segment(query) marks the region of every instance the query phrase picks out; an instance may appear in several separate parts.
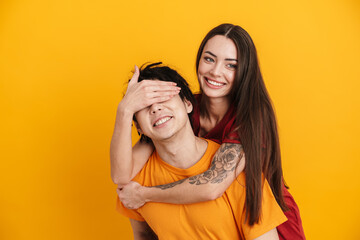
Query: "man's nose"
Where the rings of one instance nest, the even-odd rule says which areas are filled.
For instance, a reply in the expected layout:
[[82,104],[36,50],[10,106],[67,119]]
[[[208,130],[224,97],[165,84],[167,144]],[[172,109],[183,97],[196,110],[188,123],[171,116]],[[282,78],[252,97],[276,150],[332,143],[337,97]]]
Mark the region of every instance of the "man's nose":
[[150,111],[153,115],[154,114],[157,112],[162,110],[163,108],[162,104],[160,103],[156,103],[152,105],[151,104]]

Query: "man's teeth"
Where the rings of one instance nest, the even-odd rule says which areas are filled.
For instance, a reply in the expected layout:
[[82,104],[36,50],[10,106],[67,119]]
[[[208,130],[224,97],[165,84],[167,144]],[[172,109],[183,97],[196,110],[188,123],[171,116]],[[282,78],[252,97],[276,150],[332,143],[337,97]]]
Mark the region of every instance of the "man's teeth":
[[207,79],[208,82],[213,85],[217,86],[221,86],[224,84],[220,83]]
[[166,122],[171,119],[170,117],[167,117],[163,118],[157,121],[154,125],[157,126]]

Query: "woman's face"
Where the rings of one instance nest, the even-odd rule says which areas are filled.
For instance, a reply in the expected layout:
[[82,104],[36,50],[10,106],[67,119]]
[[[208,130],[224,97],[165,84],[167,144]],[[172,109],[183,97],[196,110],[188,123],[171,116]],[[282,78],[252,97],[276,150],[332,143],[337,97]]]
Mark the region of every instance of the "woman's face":
[[232,40],[221,35],[216,35],[207,41],[205,45],[199,62],[198,71],[198,80],[203,94],[211,98],[216,98],[227,97],[233,85],[234,80],[238,62],[237,61],[237,50],[235,45]]

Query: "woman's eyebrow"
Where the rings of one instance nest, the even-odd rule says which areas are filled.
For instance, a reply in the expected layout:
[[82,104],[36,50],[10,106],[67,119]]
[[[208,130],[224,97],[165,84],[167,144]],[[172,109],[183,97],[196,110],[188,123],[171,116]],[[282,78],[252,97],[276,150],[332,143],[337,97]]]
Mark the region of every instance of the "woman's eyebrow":
[[205,53],[207,53],[213,56],[214,57],[218,57],[216,55],[209,51],[205,51]]
[[227,58],[224,60],[229,61],[234,61],[238,62],[238,60],[237,59]]
[[[217,57],[215,54],[209,51],[205,51],[205,53],[207,53],[212,56],[215,57]],[[227,58],[224,60],[229,61],[234,61],[238,62],[238,60],[237,59]]]

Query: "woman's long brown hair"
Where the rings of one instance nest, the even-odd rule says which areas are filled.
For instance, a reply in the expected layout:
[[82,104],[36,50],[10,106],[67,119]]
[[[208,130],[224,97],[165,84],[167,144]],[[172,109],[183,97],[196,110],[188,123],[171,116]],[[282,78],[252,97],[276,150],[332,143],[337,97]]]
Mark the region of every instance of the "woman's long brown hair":
[[238,64],[232,89],[229,95],[231,103],[235,105],[236,113],[236,122],[241,143],[245,151],[246,161],[245,173],[246,177],[246,198],[245,205],[247,222],[251,225],[258,223],[260,219],[262,196],[262,172],[268,181],[277,202],[283,211],[288,210],[282,194],[283,183],[283,179],[280,150],[276,119],[272,104],[264,82],[262,76],[259,65],[255,46],[250,36],[244,29],[239,26],[230,24],[222,24],[211,30],[206,36],[202,42],[198,51],[196,62],[196,69],[198,72],[198,66],[204,47],[208,40],[217,35],[221,35],[230,39],[235,43],[237,50],[237,56]]

